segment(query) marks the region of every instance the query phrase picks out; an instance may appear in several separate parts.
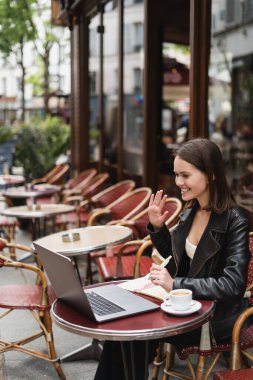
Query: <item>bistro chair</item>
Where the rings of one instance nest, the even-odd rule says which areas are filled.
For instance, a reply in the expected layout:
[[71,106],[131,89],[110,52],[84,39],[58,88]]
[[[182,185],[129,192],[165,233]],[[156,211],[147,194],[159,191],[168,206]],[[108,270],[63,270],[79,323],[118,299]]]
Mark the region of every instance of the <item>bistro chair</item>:
[[243,368],[245,369],[233,370],[219,371],[214,374],[213,380],[252,380],[253,378],[253,368]]
[[[246,350],[253,347],[253,325],[246,328],[242,328],[243,322],[251,315],[253,315],[253,306],[243,312],[236,322],[233,330],[232,339],[232,343],[212,345],[209,335],[209,324],[207,323],[204,328],[208,334],[203,335],[204,348],[200,345],[196,346],[187,345],[174,348],[180,360],[185,361],[190,371],[191,376],[184,375],[172,368],[172,363],[173,351],[171,345],[167,343],[166,358],[163,380],[167,380],[169,376],[175,376],[180,379],[200,379],[207,380],[222,354],[231,352],[231,369],[240,369],[242,364],[241,357],[243,355],[253,362],[253,355]],[[248,270],[247,287],[244,297],[248,299],[249,305],[253,305],[253,296],[252,292],[253,288],[253,232],[250,232],[249,237],[249,246],[251,254],[251,257]],[[160,344],[157,351],[157,355],[155,359],[155,365],[152,378],[153,380],[157,379],[160,366],[163,362],[162,357],[162,349],[164,348],[162,344]],[[197,367],[195,371],[190,359],[190,355],[194,355],[198,355]],[[210,365],[204,373],[205,358],[211,356],[213,357]],[[202,327],[202,333],[204,331]]]
[[[109,173],[100,173],[95,176],[87,183],[85,188],[83,189],[81,194],[77,196],[71,196],[65,199],[64,204],[73,204],[77,206],[77,208],[80,203],[80,199],[89,201],[89,200],[107,186],[106,185],[109,178]],[[60,215],[55,218],[54,227],[59,227],[61,231],[66,229],[69,224],[74,224],[74,226],[78,225],[78,216],[75,210],[67,215]]]
[[33,185],[40,183],[45,183],[57,185],[62,184],[65,182],[65,178],[69,170],[69,165],[67,164],[63,164],[65,165],[57,165],[49,172],[44,176],[40,178],[35,179],[30,183]]
[[60,230],[66,229],[68,224],[78,227],[86,226],[91,213],[94,209],[107,207],[111,204],[130,191],[134,189],[136,183],[132,180],[125,180],[110,186],[93,196],[89,199],[82,200],[76,207],[76,211],[69,214],[67,222],[60,216],[56,217],[55,224],[56,222],[56,226],[60,226]]
[[[1,338],[0,341],[0,354],[10,351],[18,351],[52,363],[59,377],[64,380],[65,376],[60,365],[60,360],[57,356],[54,344],[50,311],[51,304],[55,298],[52,288],[48,286],[46,277],[42,270],[34,265],[14,261],[0,254],[0,266],[1,270],[10,270],[10,274],[13,269],[22,270],[23,275],[28,271],[37,275],[40,279],[39,284],[18,283],[17,271],[13,277],[13,284],[5,285],[0,286],[0,308],[6,310],[0,315],[0,319],[7,318],[10,313],[14,311],[18,313],[25,310],[30,312],[35,320],[38,324],[38,331],[27,337],[17,337],[18,340],[9,342]],[[43,336],[45,338],[47,353],[25,346],[27,344]],[[8,331],[15,333],[17,329],[17,325],[13,326],[10,320]],[[27,318],[26,325],[29,322]]]
[[[150,256],[152,243],[147,232],[146,227],[148,223],[148,208],[139,213],[129,220],[123,221],[118,224],[127,226],[133,229],[135,235],[140,238],[111,248],[111,256],[96,257],[96,261],[102,281],[106,281],[136,278],[144,275],[148,273],[153,261]],[[168,211],[168,217],[165,223],[169,229],[177,222],[179,214],[182,208],[182,204],[180,200],[176,198],[167,198],[164,208],[164,210]],[[143,255],[144,251],[146,255]]]
[[0,231],[2,231],[4,235],[9,242],[11,242],[15,240],[16,228],[20,226],[20,224],[17,218],[13,217],[0,216]]
[[64,189],[72,189],[78,187],[79,185],[80,184],[87,180],[87,182],[91,180],[97,173],[97,170],[94,168],[90,169],[87,169],[83,171],[77,175],[72,178],[68,180],[64,186]]
[[129,219],[141,211],[146,207],[151,195],[152,191],[149,187],[141,187],[130,192],[126,194],[117,200],[109,206],[105,208],[101,208],[92,212],[86,225],[90,226],[100,224],[105,224],[113,221],[125,219]]
[[[87,226],[109,224],[118,224],[114,221],[120,221],[129,219],[141,211],[146,208],[147,205],[152,192],[152,190],[148,187],[141,187],[125,194],[118,199],[114,202],[104,208],[94,209],[91,213],[89,218],[87,222]],[[92,273],[92,261],[97,254],[94,253],[87,255],[87,270],[86,277],[91,283],[93,282]],[[100,255],[99,251],[98,255]]]
[[[9,242],[9,241],[3,238],[0,238],[0,253],[5,256],[13,260],[17,260],[17,256],[16,251],[18,250],[27,256],[28,255],[33,254],[32,249],[32,248],[28,246],[23,244],[19,244],[13,241]],[[37,257],[35,257],[36,262],[37,261]]]
[[63,202],[67,197],[69,197],[75,195],[80,195],[81,193],[86,187],[91,180],[95,177],[97,173],[96,169],[90,169],[86,171],[86,174],[80,182],[78,179],[77,184],[75,180],[73,179],[69,181],[71,181],[70,184],[67,182],[61,193],[61,198]]

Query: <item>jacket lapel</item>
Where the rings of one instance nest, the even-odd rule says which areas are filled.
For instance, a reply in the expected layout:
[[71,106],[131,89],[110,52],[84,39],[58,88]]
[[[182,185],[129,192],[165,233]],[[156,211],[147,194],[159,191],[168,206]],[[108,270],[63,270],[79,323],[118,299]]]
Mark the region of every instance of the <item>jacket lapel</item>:
[[186,210],[182,212],[180,216],[180,220],[178,226],[171,232],[172,240],[172,248],[173,256],[177,269],[177,271],[180,264],[182,257],[185,252],[185,242],[189,232],[194,217],[195,211],[194,209],[186,209]]
[[217,253],[220,249],[220,235],[225,233],[227,229],[228,219],[228,213],[226,212],[221,215],[216,214],[212,213],[208,224],[203,234],[197,247],[188,275],[195,278],[205,265],[207,261]]

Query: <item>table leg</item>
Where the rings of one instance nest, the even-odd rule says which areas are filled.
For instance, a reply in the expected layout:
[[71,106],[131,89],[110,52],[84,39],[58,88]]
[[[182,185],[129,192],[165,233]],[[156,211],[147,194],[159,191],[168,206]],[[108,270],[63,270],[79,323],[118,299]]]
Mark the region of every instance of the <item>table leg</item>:
[[92,342],[78,349],[67,354],[60,358],[61,362],[68,362],[82,360],[86,360],[91,359],[99,361],[103,348],[103,346],[101,342],[93,338]]
[[[128,380],[136,380],[136,361],[134,349],[134,341],[126,342],[120,341],[121,347],[121,351],[124,369],[125,379]],[[143,380],[148,378],[148,366],[149,362],[148,357],[149,344],[148,341],[145,341],[145,349],[144,358],[145,362],[144,364],[145,368],[145,372]],[[127,345],[129,345],[130,351],[130,362],[129,364],[129,360],[127,357]],[[130,369],[131,373],[128,373]]]

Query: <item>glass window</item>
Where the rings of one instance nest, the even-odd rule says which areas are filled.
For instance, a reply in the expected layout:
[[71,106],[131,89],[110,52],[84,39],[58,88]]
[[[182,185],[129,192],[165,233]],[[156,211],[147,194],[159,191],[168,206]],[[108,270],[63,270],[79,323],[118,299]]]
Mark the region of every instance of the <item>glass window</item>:
[[118,22],[118,16],[117,1],[112,1],[108,3],[108,8],[105,9],[104,18],[105,31],[104,38],[104,98],[105,130],[105,141],[104,154],[105,160],[112,164],[117,163],[117,137],[118,129],[117,125],[118,103],[118,37],[119,33]]
[[253,187],[253,106],[253,49],[252,38],[253,36],[252,1],[246,1],[242,2],[229,0],[224,3],[215,1],[212,2],[212,16],[219,16],[224,10],[226,17],[224,18],[219,17],[219,25],[213,25],[212,34],[209,75],[209,134],[211,139],[217,143],[222,151],[230,182],[234,191],[237,196],[245,184],[251,182]]
[[[136,175],[142,175],[143,165],[142,167],[143,141],[143,90],[142,86],[143,68],[143,49],[144,45],[143,36],[143,28],[144,10],[143,6],[137,7],[133,4],[127,7],[125,2],[124,19],[124,28],[125,32],[124,45],[124,135],[123,160],[124,170],[132,173]],[[136,8],[134,12],[132,7]]]
[[91,19],[89,26],[89,81],[90,79],[89,88],[89,157],[90,161],[98,161],[99,157],[99,152],[98,148],[99,144],[98,117],[98,89],[97,80],[99,73],[99,58],[98,54],[99,42],[99,35],[97,32],[97,28],[99,24],[99,16],[97,15]]

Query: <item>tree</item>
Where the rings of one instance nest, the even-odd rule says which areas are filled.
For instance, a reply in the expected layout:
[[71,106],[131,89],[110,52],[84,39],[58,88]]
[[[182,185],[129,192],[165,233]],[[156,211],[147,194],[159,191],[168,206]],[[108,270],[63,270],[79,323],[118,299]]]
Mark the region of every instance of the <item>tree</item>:
[[[28,12],[26,13],[31,15],[29,20],[31,26],[36,32],[38,37],[34,41],[34,46],[39,58],[38,66],[38,71],[36,76],[32,76],[28,79],[35,85],[37,93],[38,95],[38,89],[41,88],[44,99],[44,104],[45,114],[49,114],[49,110],[50,84],[50,75],[49,71],[50,63],[50,56],[52,49],[54,45],[59,45],[61,40],[63,37],[63,33],[59,34],[59,27],[54,27],[51,22],[50,15],[51,9],[48,4],[49,4],[48,0],[35,0],[36,7],[36,11],[33,15]],[[42,64],[42,81],[41,78],[41,62]],[[27,3],[27,12],[30,4]],[[25,2],[26,4],[26,0],[22,0]]]
[[32,27],[29,20],[32,19],[34,10],[32,6],[35,1],[33,0],[25,0],[26,5],[24,8],[24,0],[0,0],[0,17],[1,21],[0,28],[0,50],[3,54],[3,58],[6,60],[12,56],[14,56],[17,64],[21,70],[21,79],[20,83],[21,97],[21,119],[24,120],[25,108],[25,83],[26,69],[24,63],[24,46],[29,41],[35,40],[36,36],[36,29]]

